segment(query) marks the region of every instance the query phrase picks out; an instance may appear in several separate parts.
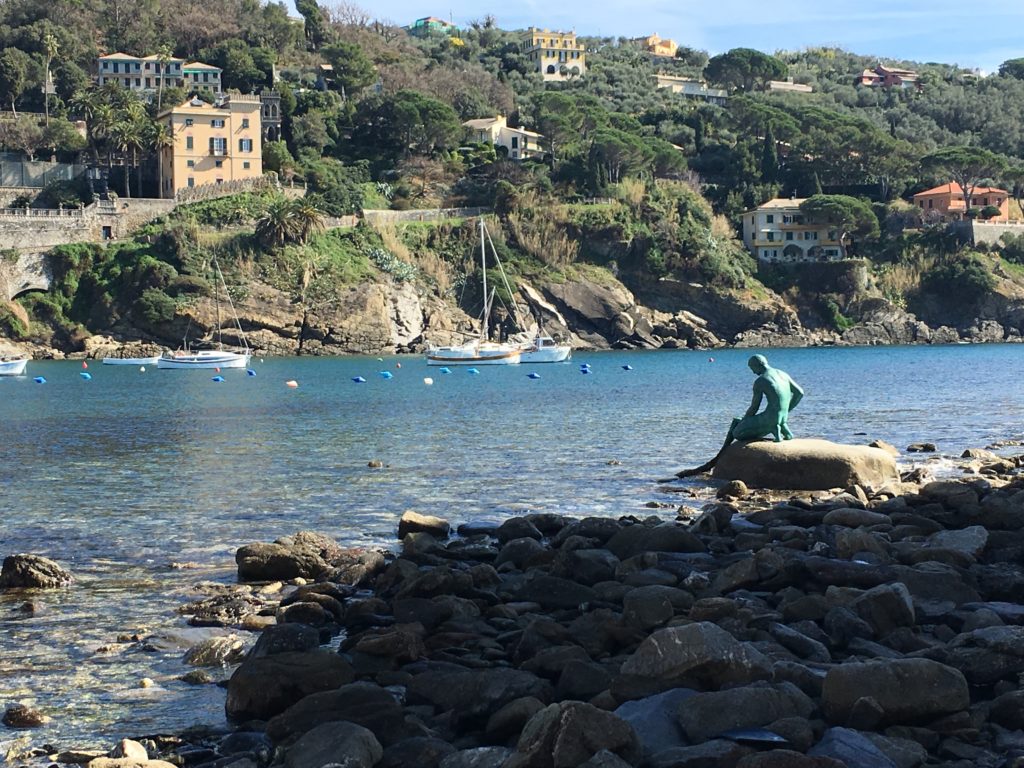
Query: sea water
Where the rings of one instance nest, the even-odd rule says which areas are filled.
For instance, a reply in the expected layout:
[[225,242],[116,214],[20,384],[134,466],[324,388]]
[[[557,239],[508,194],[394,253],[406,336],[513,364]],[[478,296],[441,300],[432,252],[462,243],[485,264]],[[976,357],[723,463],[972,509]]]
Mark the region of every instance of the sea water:
[[[0,378],[0,556],[27,551],[53,557],[76,575],[73,587],[33,594],[36,611],[30,617],[20,610],[25,594],[0,593],[0,705],[24,700],[54,717],[52,724],[28,733],[32,744],[109,746],[116,738],[177,731],[194,724],[223,725],[223,688],[184,684],[180,649],[147,650],[133,640],[184,625],[175,608],[201,596],[192,587],[202,579],[233,583],[235,548],[307,529],[325,532],[348,546],[392,546],[398,519],[407,508],[458,522],[538,511],[577,515],[663,515],[670,520],[681,497],[658,486],[653,480],[705,461],[717,451],[730,420],[748,408],[753,375],[745,365],[751,350],[576,353],[569,364],[480,366],[476,375],[456,366],[446,375],[417,357],[281,358],[253,359],[252,370],[221,371],[168,371],[89,364],[90,381],[80,376],[81,362],[31,362],[25,377]],[[947,456],[1024,433],[1023,346],[953,346],[768,350],[769,363],[790,372],[807,394],[789,421],[795,434],[848,442],[883,439],[900,447],[926,439]],[[0,752],[17,734],[0,732]],[[645,505],[669,501],[660,512]],[[157,683],[142,689],[142,677]]]

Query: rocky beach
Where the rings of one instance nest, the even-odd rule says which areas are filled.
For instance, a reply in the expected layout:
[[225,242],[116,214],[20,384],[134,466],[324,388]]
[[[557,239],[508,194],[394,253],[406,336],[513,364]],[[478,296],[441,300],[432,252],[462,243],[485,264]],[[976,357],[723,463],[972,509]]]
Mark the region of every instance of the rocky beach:
[[[809,493],[752,491],[740,482],[718,483],[717,498],[696,512],[685,505],[674,522],[661,516],[587,517],[535,514],[451,526],[446,520],[409,511],[401,518],[394,550],[344,549],[326,532],[303,531],[270,543],[247,543],[236,551],[237,584],[196,584],[196,599],[178,609],[193,627],[210,628],[185,654],[191,683],[225,686],[228,727],[121,743],[108,753],[37,745],[7,756],[11,765],[86,764],[95,768],[162,768],[168,764],[220,768],[360,766],[431,768],[545,768],[643,766],[662,768],[1017,766],[1024,757],[1024,605],[1024,480],[1018,474],[1024,458],[974,449],[961,458],[963,477],[936,480],[919,470],[877,487],[853,486]],[[18,555],[4,560],[2,587],[24,590],[28,611],[37,589],[74,589],[73,576],[51,561]],[[10,705],[4,723],[25,729],[54,714]],[[673,505],[673,487],[666,487],[661,505]]]

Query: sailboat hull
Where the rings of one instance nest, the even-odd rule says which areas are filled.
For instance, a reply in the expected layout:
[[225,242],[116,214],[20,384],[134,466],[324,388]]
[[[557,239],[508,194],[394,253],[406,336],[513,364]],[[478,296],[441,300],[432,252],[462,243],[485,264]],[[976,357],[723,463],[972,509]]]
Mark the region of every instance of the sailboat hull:
[[186,353],[167,353],[159,358],[157,362],[158,369],[224,369],[247,368],[251,358],[251,354],[228,352],[230,351],[201,351]]
[[511,365],[519,363],[522,350],[518,347],[505,344],[472,342],[464,345],[432,348],[426,353],[427,365],[438,366],[463,365]]
[[0,376],[19,376],[24,374],[28,362],[28,358],[15,360],[0,361]]

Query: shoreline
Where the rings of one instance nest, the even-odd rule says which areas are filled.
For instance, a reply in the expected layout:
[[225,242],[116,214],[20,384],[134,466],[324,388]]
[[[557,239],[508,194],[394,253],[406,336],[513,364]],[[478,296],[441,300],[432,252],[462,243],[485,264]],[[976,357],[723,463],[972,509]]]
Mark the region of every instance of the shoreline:
[[[801,754],[828,738],[867,741],[884,754],[921,751],[947,760],[959,753],[991,754],[1005,728],[1009,672],[993,678],[986,668],[1024,670],[1024,659],[1007,657],[990,641],[993,634],[1024,634],[1024,607],[1008,608],[1013,584],[1024,583],[1024,571],[1012,559],[1024,546],[1024,503],[999,487],[1024,490],[1016,471],[1024,460],[983,458],[975,460],[977,476],[874,493],[808,494],[772,502],[772,494],[714,502],[698,517],[675,523],[633,517],[573,519],[547,513],[508,518],[499,525],[465,525],[449,540],[447,522],[432,519],[403,521],[404,540],[391,555],[342,549],[328,539],[309,533],[275,545],[246,545],[237,554],[241,579],[191,606],[190,616],[236,629],[265,630],[228,685],[228,709],[236,718],[264,721],[267,732],[249,737],[248,755],[222,765],[266,765],[261,745],[302,751],[329,735],[319,725],[321,714],[358,724],[344,732],[384,764],[414,745],[448,756],[431,764],[466,765],[471,750],[490,765],[529,765],[553,743],[575,743],[564,722],[608,738],[598,741],[628,765],[661,765],[642,756],[670,692],[714,713],[716,697],[732,697],[729,710],[751,716],[767,707],[780,718],[736,727],[768,727]],[[853,668],[874,680],[908,669],[939,676],[956,710],[922,693],[909,714],[872,687],[862,704],[835,702],[828,681],[833,669]],[[710,765],[735,765],[756,752],[747,739],[721,738],[683,717],[673,750],[712,750]],[[702,647],[706,658],[670,658],[652,651],[652,634]],[[198,653],[221,661],[239,649],[213,641]],[[320,646],[343,633],[342,656]],[[231,735],[192,746],[217,752]],[[281,665],[287,660],[289,693],[282,693]],[[344,705],[352,695],[362,702],[358,712]],[[390,695],[396,685],[406,692],[402,704]],[[731,649],[726,659],[713,650],[724,643]]]

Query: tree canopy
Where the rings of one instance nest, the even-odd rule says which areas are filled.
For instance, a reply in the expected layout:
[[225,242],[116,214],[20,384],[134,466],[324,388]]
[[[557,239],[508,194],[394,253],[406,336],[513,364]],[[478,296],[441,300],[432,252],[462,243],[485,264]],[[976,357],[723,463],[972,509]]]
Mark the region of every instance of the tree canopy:
[[704,72],[709,81],[733,89],[745,91],[763,89],[769,80],[781,80],[787,76],[787,64],[772,56],[750,48],[734,48],[722,54],[712,57],[708,62]]

